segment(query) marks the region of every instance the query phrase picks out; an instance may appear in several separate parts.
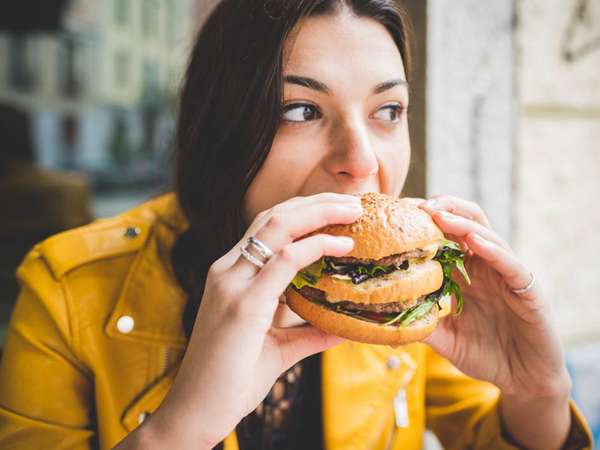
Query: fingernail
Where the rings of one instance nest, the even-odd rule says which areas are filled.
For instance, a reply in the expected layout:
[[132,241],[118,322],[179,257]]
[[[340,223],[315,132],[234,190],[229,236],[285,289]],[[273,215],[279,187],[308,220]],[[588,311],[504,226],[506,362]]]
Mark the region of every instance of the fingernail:
[[359,204],[349,203],[345,205],[344,206],[354,211],[361,211],[361,213],[363,209],[361,204]]
[[353,246],[354,242],[353,239],[348,237],[338,237],[338,240],[343,243],[348,245],[352,244]]
[[446,220],[453,220],[457,217],[455,215],[445,211],[439,211],[438,214],[443,218]]
[[432,209],[435,205],[436,204],[436,200],[434,199],[429,199],[421,204],[421,206],[428,209]]

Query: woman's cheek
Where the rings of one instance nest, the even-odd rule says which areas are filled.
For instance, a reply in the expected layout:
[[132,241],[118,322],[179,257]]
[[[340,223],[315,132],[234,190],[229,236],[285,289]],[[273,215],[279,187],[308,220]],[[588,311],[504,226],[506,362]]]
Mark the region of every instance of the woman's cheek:
[[306,185],[316,163],[319,159],[314,152],[314,142],[304,139],[299,139],[298,134],[284,130],[280,127],[266,160],[263,166],[253,181],[246,194],[246,205],[249,215],[268,209],[290,198],[305,194],[301,189]]
[[401,130],[388,134],[383,133],[378,135],[376,141],[377,157],[379,164],[379,183],[381,187],[381,191],[390,195],[399,196],[404,186],[410,165],[410,145],[407,130]]

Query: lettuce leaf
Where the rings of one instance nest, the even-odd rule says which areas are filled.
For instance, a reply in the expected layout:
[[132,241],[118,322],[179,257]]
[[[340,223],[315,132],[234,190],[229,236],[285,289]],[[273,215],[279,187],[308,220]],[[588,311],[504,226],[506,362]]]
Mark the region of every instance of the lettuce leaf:
[[326,267],[325,259],[324,257],[319,260],[303,269],[299,271],[291,283],[295,286],[298,290],[305,286],[315,286],[322,276],[323,269]]
[[454,294],[457,300],[457,316],[461,313],[463,306],[463,300],[460,285],[452,280],[452,272],[454,268],[457,268],[466,280],[467,284],[471,285],[471,282],[464,265],[464,261],[465,255],[458,243],[446,239],[444,243],[444,247],[438,251],[434,259],[438,260],[442,266],[444,278],[447,283],[442,296]]

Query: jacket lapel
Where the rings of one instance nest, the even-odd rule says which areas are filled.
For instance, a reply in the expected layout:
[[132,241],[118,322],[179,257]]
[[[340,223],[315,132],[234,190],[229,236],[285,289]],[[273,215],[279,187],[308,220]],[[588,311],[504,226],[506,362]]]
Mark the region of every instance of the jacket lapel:
[[[176,238],[181,231],[182,220],[177,224],[172,224],[174,201],[172,195],[156,200],[156,212],[158,217],[140,218],[139,228],[149,227],[144,244],[135,258],[115,306],[106,325],[106,332],[110,337],[134,342],[161,345],[177,348],[185,348],[186,340],[182,325],[182,316],[186,301],[186,296],[175,280],[170,263],[170,253]],[[134,325],[131,331],[124,333],[119,330],[118,321],[125,316],[132,317]]]

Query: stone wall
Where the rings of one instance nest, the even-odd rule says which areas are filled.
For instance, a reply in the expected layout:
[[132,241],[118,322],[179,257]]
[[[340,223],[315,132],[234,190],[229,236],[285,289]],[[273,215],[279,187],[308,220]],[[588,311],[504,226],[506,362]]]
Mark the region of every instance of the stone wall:
[[514,240],[516,248],[530,268],[543,282],[558,320],[561,333],[567,345],[600,339],[600,304],[597,299],[600,288],[600,144],[600,3],[596,0],[521,0],[517,2],[519,19],[517,28],[519,106],[515,161],[515,203]]
[[446,193],[477,202],[484,209],[494,228],[506,241],[511,241],[512,217],[512,174],[513,125],[514,121],[513,100],[514,55],[512,33],[514,15],[512,1],[483,2],[478,0],[428,0],[427,145],[427,194]]

